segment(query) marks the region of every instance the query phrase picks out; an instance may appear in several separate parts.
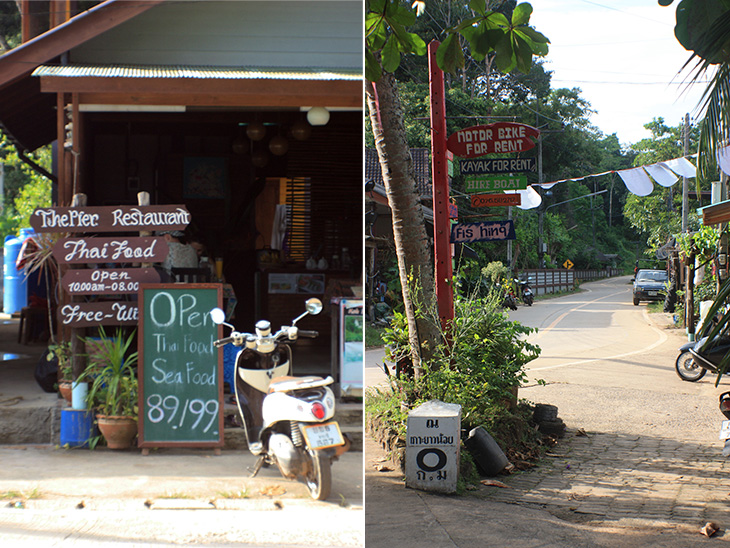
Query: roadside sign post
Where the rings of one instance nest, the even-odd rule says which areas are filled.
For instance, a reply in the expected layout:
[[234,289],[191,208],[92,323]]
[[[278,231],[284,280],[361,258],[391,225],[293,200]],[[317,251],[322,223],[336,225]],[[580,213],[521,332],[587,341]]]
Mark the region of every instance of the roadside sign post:
[[445,106],[445,91],[443,73],[436,63],[436,51],[440,43],[432,40],[428,45],[429,61],[429,85],[431,108],[430,120],[431,128],[433,207],[434,219],[435,286],[439,318],[444,329],[454,318],[454,308],[452,278],[453,274],[450,235],[448,166],[447,161]]

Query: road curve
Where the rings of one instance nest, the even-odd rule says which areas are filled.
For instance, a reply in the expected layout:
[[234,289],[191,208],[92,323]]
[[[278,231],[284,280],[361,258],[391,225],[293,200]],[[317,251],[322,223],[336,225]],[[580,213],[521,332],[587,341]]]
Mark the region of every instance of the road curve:
[[716,388],[714,376],[708,375],[698,383],[682,382],[673,369],[678,347],[687,340],[684,330],[675,328],[666,314],[649,314],[645,303],[633,306],[628,276],[583,284],[582,292],[557,298],[537,301],[532,307],[522,307],[510,313],[510,318],[539,330],[528,339],[541,347],[541,356],[528,365],[529,382],[520,391],[520,396],[534,402],[550,403],[559,407],[559,414],[570,426],[605,432],[658,435],[716,443],[722,417],[717,408],[718,394],[729,389],[724,378]]

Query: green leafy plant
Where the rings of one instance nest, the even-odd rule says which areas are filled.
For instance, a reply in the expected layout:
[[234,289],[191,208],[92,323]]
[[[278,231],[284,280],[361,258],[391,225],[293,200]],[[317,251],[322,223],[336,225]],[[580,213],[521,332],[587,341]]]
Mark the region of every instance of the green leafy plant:
[[96,409],[100,415],[137,417],[138,383],[135,368],[138,356],[137,351],[129,352],[136,330],[125,335],[122,330],[117,330],[113,337],[108,337],[102,327],[99,331],[100,339],[85,338],[87,348],[94,349],[89,354],[89,362],[87,368],[79,379],[91,382],[87,397],[88,408]]
[[[509,20],[503,13],[489,9],[486,0],[470,0],[469,5],[472,16],[445,30],[446,37],[438,47],[436,55],[438,65],[443,71],[453,73],[465,66],[465,58],[461,42],[462,38],[468,41],[471,55],[474,60],[482,62],[489,53],[494,53],[496,66],[506,74],[516,68],[525,73],[529,72],[533,55],[543,56],[548,53],[549,39],[528,25],[533,9],[529,3],[516,4]],[[421,1],[414,2],[415,12],[398,0],[368,0],[365,19],[365,77],[372,82],[377,82],[384,72],[393,73],[400,66],[402,54],[424,55],[427,50],[426,42],[418,35],[407,30],[426,9],[426,3]]]
[[[478,426],[485,426],[499,443],[512,447],[527,442],[534,443],[535,429],[528,426],[529,416],[517,402],[516,392],[526,379],[525,365],[540,355],[539,347],[528,342],[525,337],[535,330],[510,320],[500,307],[501,293],[496,289],[485,298],[476,294],[455,296],[455,318],[451,331],[450,344],[437,344],[422,379],[415,381],[407,371],[398,378],[390,377],[391,391],[369,392],[366,398],[366,408],[369,416],[380,423],[387,423],[392,431],[404,434],[408,409],[433,399],[462,405],[462,428],[466,431]],[[383,337],[387,345],[386,356],[392,361],[408,359],[409,351],[405,315],[395,314],[390,326]],[[422,309],[419,314],[429,314]],[[432,314],[431,321],[438,321]]]
[[72,354],[70,341],[60,341],[56,343],[48,346],[47,360],[50,361],[57,360],[61,381],[73,381],[72,370]]

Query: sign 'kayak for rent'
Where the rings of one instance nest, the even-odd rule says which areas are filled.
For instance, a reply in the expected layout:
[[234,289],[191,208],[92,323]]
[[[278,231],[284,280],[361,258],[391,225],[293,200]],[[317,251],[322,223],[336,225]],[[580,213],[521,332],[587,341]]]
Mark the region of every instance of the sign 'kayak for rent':
[[538,137],[540,133],[538,129],[527,125],[511,122],[498,122],[491,124],[471,127],[460,130],[452,134],[447,141],[447,147],[454,155],[464,158],[473,158],[494,153],[510,153],[526,151],[536,146],[533,139]]
[[520,173],[530,171],[536,171],[537,162],[535,158],[480,158],[478,159],[466,159],[459,162],[460,172],[463,175],[487,174]]
[[451,234],[450,243],[464,243],[482,241],[516,240],[513,220],[507,220],[505,221],[490,221],[474,223],[456,224],[452,226]]

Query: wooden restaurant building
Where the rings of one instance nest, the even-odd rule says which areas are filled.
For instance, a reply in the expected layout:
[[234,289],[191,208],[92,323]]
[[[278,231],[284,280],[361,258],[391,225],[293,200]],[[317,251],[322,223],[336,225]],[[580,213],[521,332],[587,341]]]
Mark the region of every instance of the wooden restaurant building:
[[[224,279],[236,295],[233,323],[241,331],[251,331],[256,320],[266,317],[276,329],[303,311],[304,299],[313,295],[325,301],[325,314],[307,319],[306,329],[320,330],[320,339],[302,351],[329,357],[333,342],[331,298],[356,294],[362,282],[362,8],[361,0],[316,1],[302,0],[233,1],[113,0],[90,2],[69,0],[23,1],[23,44],[0,57],[0,126],[22,156],[45,145],[53,145],[54,162],[52,171],[54,206],[70,206],[74,195],[86,194],[88,206],[134,206],[141,191],[149,194],[151,205],[183,204],[191,216],[188,231],[202,241],[211,260],[222,259]],[[323,370],[311,372],[329,374],[327,359]]]

